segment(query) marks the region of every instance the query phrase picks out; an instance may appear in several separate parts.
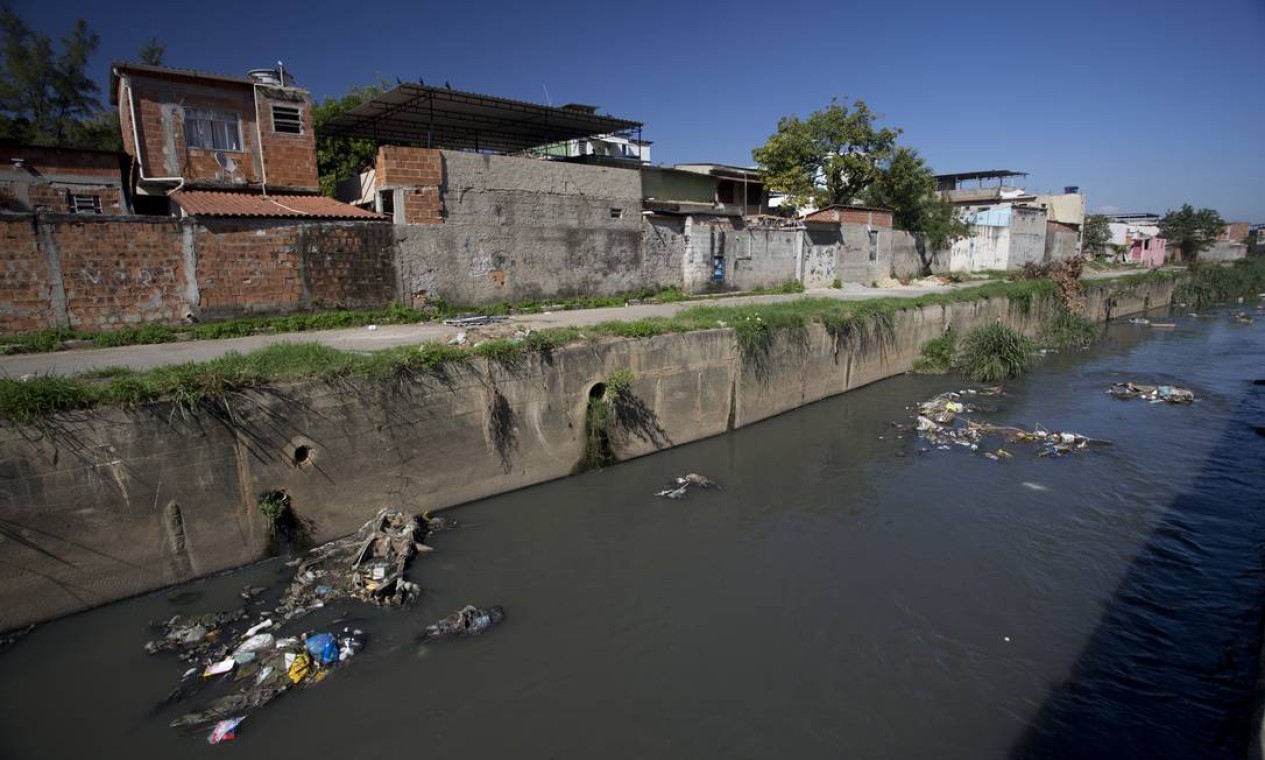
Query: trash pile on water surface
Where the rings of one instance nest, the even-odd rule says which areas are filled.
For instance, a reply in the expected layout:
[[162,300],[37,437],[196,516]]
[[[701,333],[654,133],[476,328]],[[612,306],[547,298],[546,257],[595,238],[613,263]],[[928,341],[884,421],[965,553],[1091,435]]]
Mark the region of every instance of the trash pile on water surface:
[[[207,741],[214,744],[233,739],[248,714],[294,688],[317,685],[348,663],[365,645],[365,635],[360,629],[282,633],[282,628],[334,601],[346,599],[388,608],[401,608],[416,599],[422,588],[407,578],[408,565],[417,554],[432,551],[423,542],[428,534],[455,526],[450,519],[425,517],[391,509],[383,510],[351,536],[318,546],[297,561],[293,577],[274,609],[252,614],[244,607],[232,611],[176,616],[153,627],[161,634],[144,646],[149,654],[174,653],[189,664],[179,685],[166,697],[166,704],[187,701],[212,684],[228,683],[228,693],[174,719],[171,726],[199,729],[210,727]],[[469,606],[426,628],[419,636],[420,641],[479,634],[503,620],[505,611],[497,605],[485,610]],[[264,589],[252,586],[242,592],[243,599],[255,600]]]
[[1001,394],[1000,388],[985,388],[943,393],[917,405],[914,427],[920,437],[934,448],[940,450],[949,450],[960,447],[993,460],[1011,459],[1015,456],[1005,445],[1024,444],[1037,446],[1039,456],[1060,456],[1111,443],[1072,432],[1053,431],[1039,424],[1030,429],[976,421],[965,416],[980,410],[975,401],[978,397],[996,396]]

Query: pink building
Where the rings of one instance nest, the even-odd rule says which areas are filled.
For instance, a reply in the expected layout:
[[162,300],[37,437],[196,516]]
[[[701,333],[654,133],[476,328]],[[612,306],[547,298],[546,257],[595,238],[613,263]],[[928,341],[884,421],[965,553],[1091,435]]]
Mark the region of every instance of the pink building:
[[1162,237],[1138,236],[1131,240],[1127,257],[1127,261],[1133,263],[1139,263],[1149,269],[1157,268],[1163,265],[1165,261],[1166,240]]

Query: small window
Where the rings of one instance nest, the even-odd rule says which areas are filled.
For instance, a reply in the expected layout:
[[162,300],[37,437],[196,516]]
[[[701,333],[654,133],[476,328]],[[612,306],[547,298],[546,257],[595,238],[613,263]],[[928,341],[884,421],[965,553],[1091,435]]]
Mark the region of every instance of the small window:
[[394,190],[382,190],[378,192],[378,211],[389,216],[394,216]]
[[877,262],[877,254],[878,232],[877,230],[869,230],[869,244],[870,248],[869,253],[869,259],[871,263]]
[[301,109],[294,106],[272,104],[273,131],[278,133],[297,134],[303,134],[302,126]]
[[79,194],[70,194],[68,200],[68,208],[70,213],[83,214],[101,214],[102,212],[100,197],[95,195]]
[[620,208],[610,208],[610,218],[615,219],[621,219],[623,216],[623,210]]
[[235,113],[193,108],[184,108],[184,133],[187,147],[217,150],[242,151],[238,114]]

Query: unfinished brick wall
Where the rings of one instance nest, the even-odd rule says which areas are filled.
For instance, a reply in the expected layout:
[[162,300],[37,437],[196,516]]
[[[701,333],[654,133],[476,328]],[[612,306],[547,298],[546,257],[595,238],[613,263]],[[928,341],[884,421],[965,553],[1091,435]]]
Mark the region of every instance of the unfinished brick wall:
[[182,220],[145,217],[116,218],[45,214],[0,215],[0,332],[11,334],[62,325],[96,332],[145,323],[180,324],[189,313],[205,320],[257,313],[287,313],[316,307],[383,308],[397,296],[393,227],[378,222],[306,223],[278,220]]
[[433,224],[444,223],[442,188],[443,180],[443,158],[440,150],[402,146],[384,145],[379,148],[375,164],[375,180],[377,188],[381,190],[402,189],[399,202],[403,207],[403,223],[408,224]]
[[[319,188],[311,105],[307,98],[292,90],[282,90],[261,87],[259,99],[260,124],[265,165],[269,187],[314,190]],[[273,104],[299,108],[302,127],[301,135],[274,131]]]
[[[260,183],[261,175],[257,162],[257,144],[254,97],[249,84],[221,83],[214,87],[174,78],[145,78],[133,75],[133,98],[138,115],[141,148],[145,171],[148,176],[180,176],[190,183]],[[184,130],[184,110],[185,106],[235,113],[238,119],[242,150],[236,151],[218,151],[233,162],[234,168],[227,171],[216,159],[216,150],[187,147]],[[121,113],[129,107],[125,92],[119,103]]]
[[71,326],[88,331],[101,331],[150,322],[171,323],[180,321],[188,310],[180,228],[175,220],[149,221],[60,221],[40,223],[46,227],[60,257],[66,309]]
[[299,226],[276,226],[275,222],[259,221],[222,220],[205,222],[195,233],[195,246],[197,253],[197,283],[200,296],[199,309],[207,317],[228,316],[251,313],[276,313],[294,310],[304,305],[304,288],[301,257],[297,242]]
[[310,305],[317,308],[380,308],[396,297],[395,252],[394,229],[388,224],[350,223],[344,224],[310,225],[302,228],[299,243],[306,266]]
[[8,333],[36,331],[53,325],[50,321],[52,310],[50,287],[50,274],[45,260],[39,249],[35,225],[28,216],[0,221],[0,326]]

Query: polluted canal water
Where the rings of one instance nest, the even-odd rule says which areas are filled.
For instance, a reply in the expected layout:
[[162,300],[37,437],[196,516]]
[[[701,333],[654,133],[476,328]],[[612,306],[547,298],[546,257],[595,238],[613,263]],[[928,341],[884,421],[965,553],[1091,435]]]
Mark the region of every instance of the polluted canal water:
[[[11,758],[234,756],[240,758],[556,757],[809,758],[1244,757],[1250,744],[1265,585],[1261,547],[1265,536],[1265,385],[1265,320],[1245,326],[1224,315],[1207,321],[1175,316],[1172,331],[1120,323],[1092,350],[1052,355],[973,416],[992,424],[1067,430],[1112,443],[1061,457],[1040,457],[1034,448],[1009,447],[1014,458],[993,460],[959,446],[935,450],[909,429],[917,402],[964,387],[961,378],[903,376],[809,406],[734,433],[447,511],[461,526],[426,540],[436,551],[414,558],[408,576],[424,588],[415,604],[399,610],[338,603],[305,616],[301,630],[364,630],[365,648],[315,688],[298,688],[249,715],[227,747],[167,725],[192,704],[162,704],[186,666],[173,656],[145,654],[149,621],[239,606],[242,587],[265,585],[264,604],[273,604],[293,570],[275,561],[44,624],[0,654],[0,756]],[[418,643],[425,627],[468,605],[505,608],[505,621],[482,636]],[[1193,405],[1116,399],[1105,391],[1120,382],[1181,386],[1198,394]],[[690,489],[685,499],[656,498],[655,493],[683,473],[705,473],[724,489]]]

